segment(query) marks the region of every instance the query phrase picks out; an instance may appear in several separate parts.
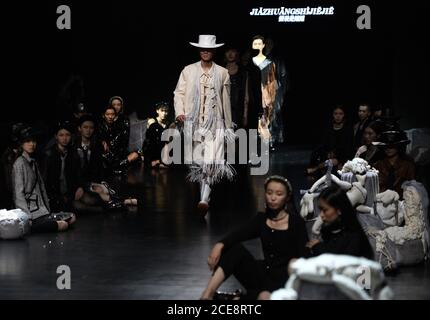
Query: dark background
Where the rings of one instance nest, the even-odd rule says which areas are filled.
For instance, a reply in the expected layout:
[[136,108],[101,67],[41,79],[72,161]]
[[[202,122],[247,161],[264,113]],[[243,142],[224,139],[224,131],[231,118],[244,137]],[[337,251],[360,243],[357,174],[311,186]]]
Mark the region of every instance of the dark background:
[[[319,138],[319,133],[330,117],[330,108],[338,102],[348,106],[351,120],[355,121],[357,105],[361,101],[392,108],[402,117],[401,122],[404,129],[427,126],[429,122],[426,116],[429,67],[428,32],[428,13],[422,1],[409,1],[401,4],[385,1],[232,1],[128,1],[64,1],[36,1],[3,6],[2,33],[5,89],[2,110],[7,110],[2,119],[3,124],[19,120],[39,122],[49,127],[56,119],[69,111],[59,109],[57,98],[60,89],[72,74],[80,74],[85,82],[85,104],[96,113],[104,106],[110,96],[119,95],[124,97],[127,111],[137,110],[142,117],[150,116],[155,102],[162,100],[172,101],[174,89],[182,67],[198,60],[198,53],[188,42],[197,42],[198,34],[216,34],[217,40],[244,50],[250,48],[252,35],[261,34],[274,39],[277,53],[287,64],[290,85],[286,105],[287,144],[315,144]],[[249,16],[253,7],[305,7],[314,6],[335,7],[335,16],[307,16],[305,23],[277,23],[277,17]],[[372,11],[372,30],[358,30],[356,26],[356,7],[361,4],[369,5]],[[71,7],[72,30],[58,30],[56,26],[56,7],[62,3]],[[219,50],[217,60],[220,64],[223,51]],[[2,138],[5,134],[6,126],[2,126]]]

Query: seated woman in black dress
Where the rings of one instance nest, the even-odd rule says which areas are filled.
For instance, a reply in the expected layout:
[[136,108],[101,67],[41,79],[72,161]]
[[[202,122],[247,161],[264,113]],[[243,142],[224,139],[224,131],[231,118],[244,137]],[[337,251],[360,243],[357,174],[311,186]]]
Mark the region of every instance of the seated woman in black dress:
[[321,231],[322,241],[315,239],[310,240],[306,245],[307,251],[306,256],[311,257],[326,253],[348,255],[369,258],[373,257],[371,246],[357,218],[356,213],[351,204],[345,192],[336,185],[333,185],[323,190],[319,197],[319,201],[320,215],[323,221],[323,225]]
[[[284,178],[279,176],[272,176],[265,181],[266,212],[258,214],[248,222],[215,244],[208,259],[209,270],[214,271],[207,286],[202,294],[201,299],[213,299],[217,289],[232,274],[246,288],[246,295],[242,298],[256,299],[259,293],[265,290],[271,291],[284,286],[288,277],[287,268],[289,261],[293,258],[302,257],[305,253],[305,246],[307,239],[305,224],[301,217],[291,210],[291,200],[292,192],[290,183]],[[264,260],[256,260],[248,250],[240,242],[256,238],[260,238],[263,250]]]
[[[369,242],[357,218],[356,213],[351,204],[345,192],[335,184],[323,190],[319,197],[319,201],[320,215],[324,223],[321,230],[322,240],[312,239],[306,244],[305,257],[308,258],[320,255],[325,253],[347,255],[362,257],[372,259],[373,253]],[[270,299],[270,291],[264,291],[259,294],[258,298],[262,300],[266,300]],[[294,262],[297,259],[291,259],[290,263]]]

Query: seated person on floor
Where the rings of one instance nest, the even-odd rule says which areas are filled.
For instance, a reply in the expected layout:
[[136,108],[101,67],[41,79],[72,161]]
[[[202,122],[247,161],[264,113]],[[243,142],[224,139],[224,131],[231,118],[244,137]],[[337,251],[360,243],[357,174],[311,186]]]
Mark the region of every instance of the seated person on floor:
[[320,211],[320,215],[323,222],[321,230],[321,240],[317,239],[310,240],[306,245],[307,251],[305,256],[316,256],[325,253],[342,254],[370,258],[373,256],[371,247],[367,238],[359,222],[355,211],[345,191],[333,184],[321,192],[318,200]]
[[306,174],[311,176],[316,180],[324,174],[325,170],[325,161],[329,159],[332,161],[335,172],[343,167],[341,166],[349,159],[352,154],[352,128],[348,123],[345,117],[345,110],[343,106],[339,105],[333,109],[331,122],[323,135],[322,144],[318,149],[314,151],[311,157],[311,161],[309,166],[306,170]]
[[403,198],[403,191],[401,187],[404,181],[415,180],[415,165],[412,159],[406,155],[406,145],[411,142],[407,138],[405,133],[401,131],[387,131],[382,133],[378,141],[373,143],[373,144],[382,149],[385,154],[384,158],[376,163],[375,162],[375,167],[379,172],[380,193],[389,190],[393,190],[397,192],[402,200]]
[[363,138],[363,144],[357,151],[355,158],[359,157],[367,161],[369,165],[374,166],[376,162],[383,159],[385,155],[383,151],[372,143],[375,142],[379,139],[380,134],[385,131],[386,125],[381,121],[377,120],[372,122],[364,129]]
[[49,200],[50,210],[57,211],[71,211],[73,206],[73,201],[77,198],[81,191],[79,177],[77,174],[79,167],[79,163],[77,155],[75,151],[72,147],[72,134],[75,130],[70,122],[60,122],[58,125],[54,134],[56,144],[46,151],[42,167],[43,178],[46,183],[46,188]]
[[[126,113],[124,109],[124,101],[122,97],[118,96],[114,96],[109,99],[108,105],[113,107],[116,112],[116,117],[114,121],[115,128],[117,126],[118,131],[123,133],[125,137],[123,138],[129,140],[131,127],[130,122],[130,117]],[[133,156],[128,158],[131,163],[143,157],[143,152],[140,145],[140,147],[135,149],[129,150],[129,154]],[[136,158],[136,153],[140,156]]]
[[80,198],[75,201],[74,206],[79,209],[84,210],[90,207],[97,207],[101,206],[109,210],[123,208],[123,204],[137,204],[137,199],[131,199],[121,200],[116,196],[116,192],[111,189],[108,184],[104,181],[102,163],[102,158],[103,148],[100,142],[96,139],[94,134],[95,130],[95,121],[92,116],[85,116],[81,117],[78,127],[77,139],[74,147],[79,158],[80,170],[75,174],[79,176],[82,188]]
[[[81,102],[73,104],[71,114],[67,114],[63,119],[64,119],[70,123],[71,132],[72,140],[73,142],[76,138],[77,133],[77,129],[80,117],[81,117],[90,113],[89,112],[85,105]],[[49,140],[43,145],[43,149],[44,153],[52,148],[57,143],[55,138],[56,137],[49,134]]]
[[[210,279],[207,286],[202,294],[201,299],[223,299],[223,294],[217,293],[217,289],[231,274],[246,288],[246,295],[241,298],[256,299],[259,293],[266,290],[271,291],[283,287],[288,278],[287,267],[290,260],[304,256],[307,237],[304,221],[299,215],[290,210],[292,199],[292,187],[286,178],[278,176],[272,176],[267,179],[265,183],[266,212],[257,214],[252,220],[244,224],[215,244],[208,259],[208,265],[213,274]],[[240,243],[247,240],[260,238],[264,256],[264,260],[258,260]]]
[[362,103],[360,105],[359,103],[358,114],[359,121],[354,125],[353,132],[353,144],[354,150],[356,150],[361,146],[363,135],[365,129],[370,123],[373,120],[372,115],[372,110],[371,106],[367,103]]
[[114,96],[109,99],[109,101],[108,105],[114,108],[116,113],[116,115],[115,122],[117,126],[121,127],[123,131],[127,132],[127,135],[129,135],[130,126],[130,122],[128,116],[125,114],[124,109],[124,103],[123,99],[119,96]]
[[125,126],[123,122],[117,119],[116,109],[110,105],[104,109],[102,116],[102,120],[99,126],[99,132],[103,147],[103,156],[106,168],[107,168],[108,174],[122,174],[126,172],[129,164],[139,159],[140,157],[138,152],[128,152],[129,135],[129,127]]
[[167,165],[163,163],[163,156],[162,152],[167,152],[167,148],[164,148],[166,141],[162,141],[161,138],[163,131],[169,127],[168,114],[169,116],[169,106],[167,102],[161,102],[156,104],[155,110],[156,108],[157,117],[148,120],[148,128],[146,132],[146,136],[143,151],[144,149],[145,164],[153,168],[156,167],[167,167]]
[[13,166],[12,176],[14,196],[14,203],[16,208],[20,209],[28,214],[31,221],[31,232],[43,232],[62,231],[67,230],[76,220],[74,213],[68,213],[52,214],[49,205],[49,200],[46,191],[44,182],[35,159],[32,157],[36,149],[36,142],[34,138],[34,134],[29,126],[20,130],[18,135],[19,151],[20,156],[18,157]]

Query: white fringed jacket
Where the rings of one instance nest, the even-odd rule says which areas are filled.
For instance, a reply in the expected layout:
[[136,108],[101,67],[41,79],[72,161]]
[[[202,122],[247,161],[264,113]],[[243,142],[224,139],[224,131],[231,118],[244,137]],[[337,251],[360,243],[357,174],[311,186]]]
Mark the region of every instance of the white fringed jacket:
[[[195,123],[200,107],[200,78],[203,74],[203,70],[201,66],[201,61],[189,65],[184,68],[181,73],[175,90],[174,91],[174,104],[176,116],[182,115],[186,115],[187,119],[191,120]],[[210,72],[213,73],[214,79],[215,93],[214,118],[224,120],[225,129],[233,129],[230,101],[230,78],[227,69],[226,69],[214,63]],[[211,128],[211,123],[207,125]]]

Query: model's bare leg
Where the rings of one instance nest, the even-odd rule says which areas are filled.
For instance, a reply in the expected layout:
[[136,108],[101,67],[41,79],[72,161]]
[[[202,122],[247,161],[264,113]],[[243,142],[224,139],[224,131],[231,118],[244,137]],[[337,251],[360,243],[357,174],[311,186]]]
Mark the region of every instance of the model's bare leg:
[[209,204],[210,200],[211,188],[209,184],[207,183],[205,183],[202,198],[201,200]]
[[223,269],[220,267],[218,267],[215,272],[211,277],[207,285],[207,286],[203,292],[200,299],[203,300],[209,300],[213,299],[213,297],[217,290],[221,285],[225,279],[225,275]]

